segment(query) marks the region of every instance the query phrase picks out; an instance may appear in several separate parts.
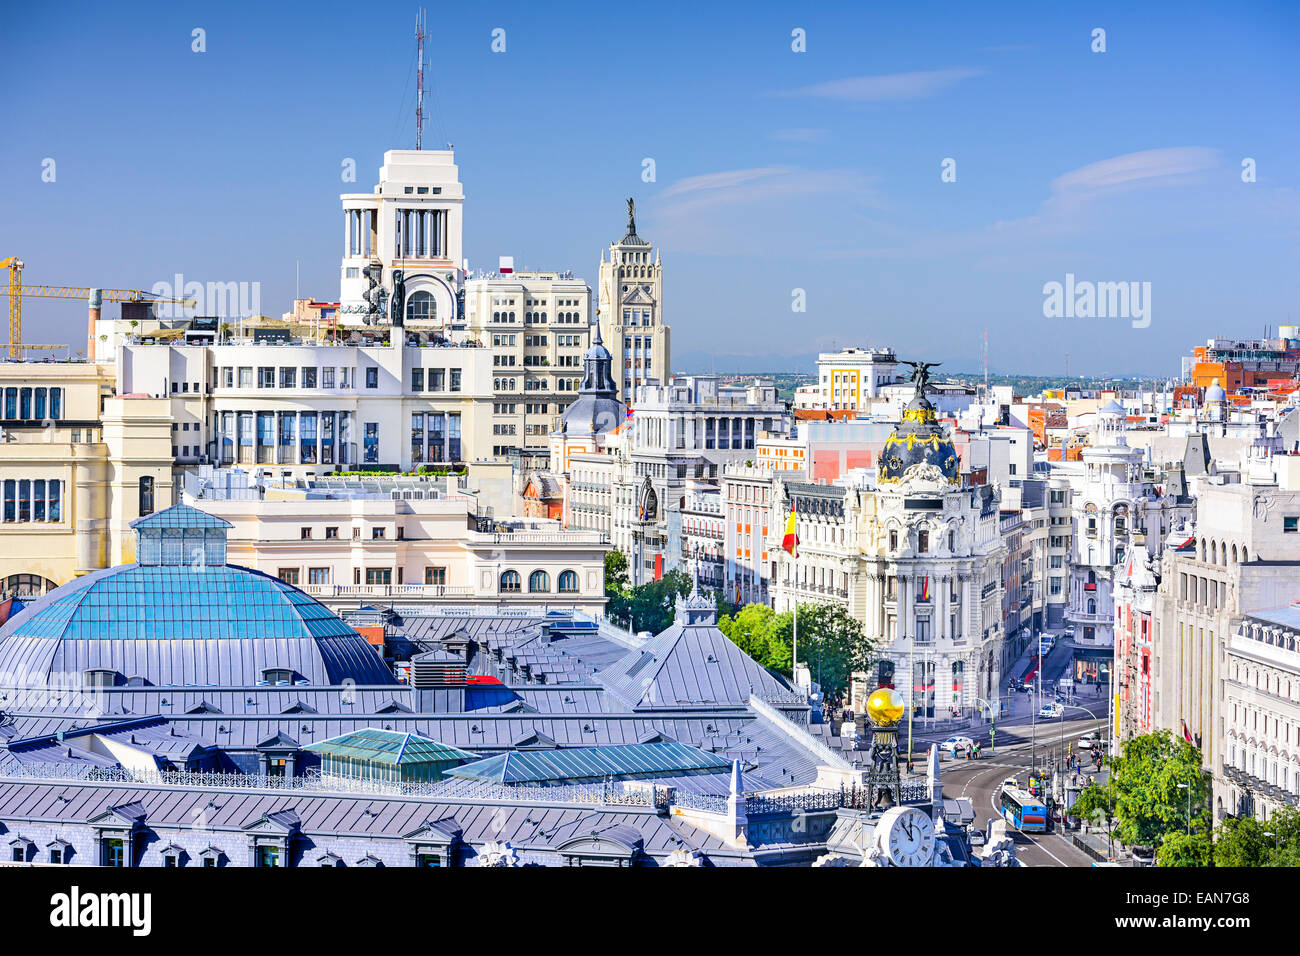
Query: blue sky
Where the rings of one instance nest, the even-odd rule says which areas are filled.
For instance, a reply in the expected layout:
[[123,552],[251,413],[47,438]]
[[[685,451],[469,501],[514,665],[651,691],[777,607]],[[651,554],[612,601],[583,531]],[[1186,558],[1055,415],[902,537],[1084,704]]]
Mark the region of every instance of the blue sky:
[[[1071,373],[1174,374],[1180,354],[1211,335],[1259,335],[1266,325],[1299,323],[1300,4],[1125,3],[667,4],[468,4],[430,9],[426,145],[454,142],[466,193],[465,250],[476,268],[510,253],[522,267],[571,269],[594,284],[600,250],[622,233],[624,196],[637,197],[639,232],[662,247],[676,367],[804,367],[810,352],[847,344],[887,345],[954,370],[977,370],[987,327],[992,370],[1050,374]],[[342,234],[337,193],[371,187],[386,148],[413,146],[414,4],[276,4],[26,5],[7,14],[0,55],[6,101],[0,163],[0,255],[21,254],[29,283],[145,287],[181,272],[187,280],[261,282],[262,312],[288,310],[300,261],[302,294],[335,298]],[[1044,318],[1044,283],[1078,280],[1151,282],[1151,320]],[[82,303],[27,300],[26,341],[78,341],[85,322]],[[357,160],[357,185],[339,181],[344,158]],[[206,30],[206,53],[190,51],[194,27]],[[506,53],[491,52],[492,29],[506,30]],[[1093,29],[1106,30],[1106,53],[1091,52]],[[943,159],[956,160],[956,182],[941,182]],[[1243,158],[1255,160],[1256,182],[1241,182]],[[806,30],[806,52],[791,51],[793,29]],[[43,159],[56,160],[56,181],[41,181]],[[793,290],[804,289],[807,312],[792,312]],[[642,182],[643,159],[654,159],[656,181]]]

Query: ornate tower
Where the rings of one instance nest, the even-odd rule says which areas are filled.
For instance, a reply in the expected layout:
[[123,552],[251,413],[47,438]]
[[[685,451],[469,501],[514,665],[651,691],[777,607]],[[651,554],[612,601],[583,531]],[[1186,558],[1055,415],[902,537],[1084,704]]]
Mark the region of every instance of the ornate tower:
[[650,243],[637,235],[634,200],[627,199],[628,221],[624,237],[610,245],[608,262],[602,251],[598,283],[599,323],[613,360],[613,373],[619,399],[631,405],[636,386],[651,380],[666,383],[670,376],[670,328],[664,324],[662,312],[662,269],[659,256]]

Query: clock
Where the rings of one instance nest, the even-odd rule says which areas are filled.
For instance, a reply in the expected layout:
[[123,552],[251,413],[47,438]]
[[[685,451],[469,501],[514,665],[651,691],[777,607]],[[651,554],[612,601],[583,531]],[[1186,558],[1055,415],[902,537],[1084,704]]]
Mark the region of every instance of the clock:
[[933,865],[936,843],[936,835],[932,819],[927,813],[914,807],[895,807],[886,811],[877,823],[875,832],[877,848],[897,867],[926,867]]

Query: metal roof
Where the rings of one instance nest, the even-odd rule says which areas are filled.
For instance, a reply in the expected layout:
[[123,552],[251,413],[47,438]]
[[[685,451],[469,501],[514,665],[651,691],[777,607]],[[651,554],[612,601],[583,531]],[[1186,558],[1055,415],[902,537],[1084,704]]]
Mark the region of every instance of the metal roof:
[[675,624],[637,649],[629,652],[597,675],[597,679],[627,706],[635,710],[700,706],[746,706],[752,695],[777,695],[789,693],[790,688],[747,655],[712,624]]
[[390,765],[402,766],[476,760],[476,755],[419,735],[371,727],[346,733],[304,748],[323,755],[352,758]]
[[449,770],[447,775],[506,784],[575,782],[692,773],[717,772],[729,768],[729,761],[690,746],[675,742],[517,752],[499,755]]

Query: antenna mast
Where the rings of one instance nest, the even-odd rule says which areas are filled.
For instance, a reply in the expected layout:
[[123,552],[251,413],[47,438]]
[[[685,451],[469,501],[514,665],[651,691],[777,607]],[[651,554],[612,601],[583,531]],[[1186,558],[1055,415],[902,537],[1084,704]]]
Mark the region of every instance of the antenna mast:
[[986,327],[983,333],[983,351],[984,395],[984,400],[988,401],[989,390],[988,375],[989,377],[988,358],[988,329]]
[[416,32],[417,46],[417,85],[416,108],[416,150],[422,150],[423,106],[424,41],[425,37],[425,12],[422,7],[417,14]]

